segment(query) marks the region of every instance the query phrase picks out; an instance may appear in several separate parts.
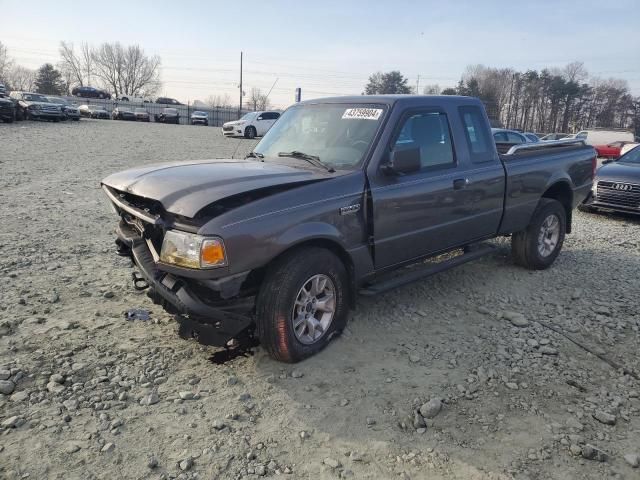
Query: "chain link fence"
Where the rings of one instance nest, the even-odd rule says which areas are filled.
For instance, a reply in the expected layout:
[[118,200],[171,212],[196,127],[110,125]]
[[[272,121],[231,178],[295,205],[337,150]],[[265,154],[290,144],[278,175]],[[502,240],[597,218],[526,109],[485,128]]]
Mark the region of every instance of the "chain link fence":
[[189,105],[171,105],[151,103],[142,103],[125,101],[66,96],[65,99],[78,106],[83,105],[99,105],[106,109],[110,114],[117,107],[124,107],[133,110],[136,108],[143,108],[148,112],[151,122],[155,121],[155,116],[161,114],[164,108],[175,108],[179,114],[179,123],[183,125],[191,125],[191,114],[196,111],[208,113],[208,126],[213,127],[221,127],[225,122],[234,121],[252,110],[243,109],[239,114],[238,107],[219,107],[211,108]]

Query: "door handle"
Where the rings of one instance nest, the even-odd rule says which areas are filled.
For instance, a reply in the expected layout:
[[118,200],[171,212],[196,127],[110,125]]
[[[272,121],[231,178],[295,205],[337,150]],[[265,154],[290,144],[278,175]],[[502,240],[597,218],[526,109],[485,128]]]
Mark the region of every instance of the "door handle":
[[453,182],[453,186],[454,190],[459,190],[464,188],[469,184],[469,180],[467,178],[464,178],[460,179],[455,179]]

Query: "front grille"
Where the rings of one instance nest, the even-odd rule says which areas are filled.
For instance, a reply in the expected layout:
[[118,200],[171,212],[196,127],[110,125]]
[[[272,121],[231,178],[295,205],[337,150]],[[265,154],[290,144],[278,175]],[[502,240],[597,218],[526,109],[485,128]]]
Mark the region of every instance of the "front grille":
[[58,107],[53,106],[49,106],[43,105],[41,108],[42,111],[49,112],[57,112],[59,111]]
[[596,197],[596,201],[607,204],[617,206],[629,208],[640,208],[640,185],[618,182],[601,181],[597,183]]
[[231,131],[233,130],[233,126],[224,126],[223,129],[223,131]]

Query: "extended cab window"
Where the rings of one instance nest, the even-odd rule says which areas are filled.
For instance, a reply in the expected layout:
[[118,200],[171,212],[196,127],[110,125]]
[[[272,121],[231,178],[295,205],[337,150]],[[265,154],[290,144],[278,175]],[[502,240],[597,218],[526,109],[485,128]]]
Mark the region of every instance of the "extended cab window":
[[484,117],[479,107],[471,106],[459,107],[460,115],[463,122],[470,159],[473,163],[480,163],[490,161],[494,159],[494,151],[493,142],[488,131]]
[[420,149],[421,166],[423,170],[449,167],[455,165],[455,161],[450,132],[446,115],[440,112],[426,112],[413,114],[404,120],[398,137],[393,147],[393,151],[400,150]]

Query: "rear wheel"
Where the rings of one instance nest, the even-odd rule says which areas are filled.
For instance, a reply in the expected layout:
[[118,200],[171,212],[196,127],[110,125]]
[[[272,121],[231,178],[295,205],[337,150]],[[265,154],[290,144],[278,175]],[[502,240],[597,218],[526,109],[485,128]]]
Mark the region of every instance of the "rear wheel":
[[562,204],[556,200],[542,198],[534,214],[528,227],[523,231],[514,233],[512,237],[512,253],[516,264],[532,270],[540,270],[548,268],[555,260],[559,254],[563,244],[566,232],[566,213]]
[[250,126],[245,129],[244,137],[248,139],[253,139],[256,137],[257,133],[257,132],[255,128],[256,127]]
[[268,271],[258,296],[257,305],[257,332],[261,343],[273,358],[280,361],[293,363],[304,359],[320,351],[337,335],[342,331],[347,321],[348,307],[347,297],[349,288],[346,270],[339,258],[326,249],[313,247],[295,250],[278,261]]

